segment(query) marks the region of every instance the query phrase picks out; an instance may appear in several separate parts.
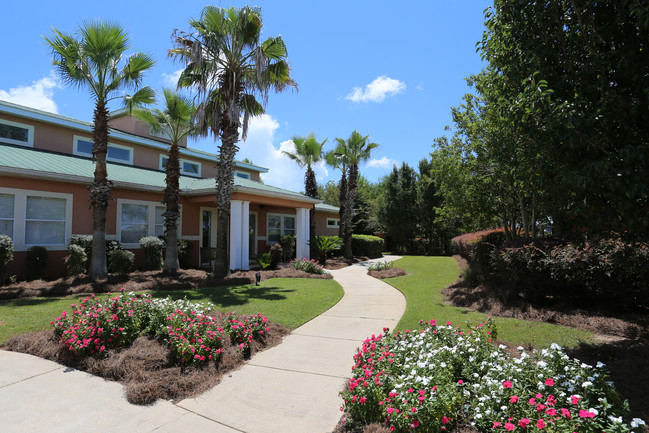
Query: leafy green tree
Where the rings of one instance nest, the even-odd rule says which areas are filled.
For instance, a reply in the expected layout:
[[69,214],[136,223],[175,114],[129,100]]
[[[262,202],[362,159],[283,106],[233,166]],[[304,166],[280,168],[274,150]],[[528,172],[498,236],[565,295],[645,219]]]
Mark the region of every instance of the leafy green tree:
[[171,55],[182,60],[186,66],[179,80],[180,86],[195,89],[200,102],[197,107],[196,117],[200,135],[206,136],[210,132],[221,140],[216,179],[216,198],[218,210],[217,234],[217,255],[214,267],[214,275],[223,276],[229,274],[228,247],[228,227],[230,208],[230,199],[233,187],[233,161],[238,150],[239,132],[241,128],[241,138],[246,139],[249,117],[264,114],[264,109],[257,96],[265,103],[271,90],[278,92],[284,91],[288,87],[298,87],[290,76],[286,45],[280,36],[268,38],[261,43],[262,19],[260,9],[246,6],[240,9],[207,6],[203,9],[200,20],[191,19],[189,23],[193,30],[192,34],[176,30],[174,34],[175,48],[169,51]]
[[[53,29],[54,36],[44,38],[52,50],[53,62],[63,82],[80,88],[87,87],[95,104],[93,123],[93,143],[92,158],[95,163],[94,181],[90,186],[90,203],[93,213],[93,241],[90,277],[95,280],[106,278],[107,270],[105,239],[106,213],[114,186],[108,178],[106,163],[106,157],[108,149],[108,104],[111,100],[120,99],[130,108],[153,102],[155,92],[149,87],[140,87],[145,72],[153,66],[154,62],[150,56],[142,53],[135,53],[124,58],[124,54],[129,47],[128,35],[118,24],[91,21],[80,25],[76,36]],[[124,90],[137,90],[132,94],[124,95]]]
[[412,243],[417,233],[418,228],[417,207],[417,174],[405,161],[399,169],[395,164],[391,173],[387,177],[382,185],[384,190],[382,213],[382,222],[386,230],[388,238],[391,243],[393,251],[402,252],[412,252]]
[[324,185],[318,185],[317,197],[323,200],[325,204],[327,204],[338,207],[340,206],[340,188],[338,183],[330,180]]
[[546,2],[523,0],[495,0],[485,15],[486,30],[478,48],[488,63],[488,82],[503,106],[508,108],[501,113],[519,137],[545,159],[542,163],[544,183],[551,198],[551,219],[564,231],[583,226],[592,231],[617,230],[644,237],[649,236],[649,182],[649,96],[649,64],[646,51],[649,44],[649,5],[646,0],[611,0],[593,1],[561,0]]
[[354,207],[354,213],[352,221],[353,233],[358,234],[363,234],[372,235],[383,230],[380,223],[378,215],[381,192],[378,183],[372,183],[366,178],[359,174]]
[[[293,152],[283,151],[283,154],[287,156],[298,164],[302,168],[306,167],[305,180],[305,191],[306,195],[313,198],[317,197],[318,188],[315,173],[311,167],[324,159],[322,149],[327,140],[320,142],[316,141],[315,134],[311,133],[306,137],[294,136],[292,140],[294,149]],[[315,239],[315,232],[316,228],[315,217],[315,207],[310,208],[310,239]]]
[[165,222],[166,249],[163,269],[164,273],[170,273],[179,268],[177,245],[177,226],[180,215],[179,200],[179,185],[180,169],[179,148],[178,143],[183,139],[195,134],[196,128],[194,117],[196,110],[191,100],[178,94],[169,89],[163,89],[165,101],[163,110],[158,109],[150,110],[136,110],[132,113],[152,128],[152,130],[166,136],[171,142],[168,154],[168,159],[165,167],[166,177],[166,185],[162,202],[167,207],[163,215]]
[[340,202],[344,202],[345,210],[344,217],[345,223],[343,236],[344,246],[344,256],[348,258],[352,258],[352,244],[351,246],[353,212],[359,172],[359,163],[366,161],[370,158],[372,150],[378,147],[378,143],[369,142],[369,136],[362,136],[358,131],[354,130],[348,139],[335,138],[338,143],[335,153],[341,158],[345,158],[348,169],[347,184],[345,199]]

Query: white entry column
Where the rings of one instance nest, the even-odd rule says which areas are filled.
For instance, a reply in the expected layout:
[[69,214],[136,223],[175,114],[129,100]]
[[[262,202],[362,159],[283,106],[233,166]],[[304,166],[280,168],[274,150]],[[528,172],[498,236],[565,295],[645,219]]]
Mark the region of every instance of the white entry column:
[[296,208],[296,257],[299,258],[304,257],[310,260],[310,250],[309,246],[310,226],[309,209],[301,208]]
[[235,270],[249,270],[249,201],[231,200],[230,209],[230,269]]

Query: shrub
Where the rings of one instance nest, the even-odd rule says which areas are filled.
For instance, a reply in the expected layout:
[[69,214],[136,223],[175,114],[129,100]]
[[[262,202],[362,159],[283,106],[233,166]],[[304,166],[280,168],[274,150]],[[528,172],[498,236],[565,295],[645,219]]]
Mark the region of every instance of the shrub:
[[394,265],[393,262],[387,261],[379,261],[381,262],[376,262],[372,263],[367,267],[368,271],[378,271],[387,270],[393,268]]
[[337,236],[316,236],[315,239],[310,242],[310,245],[316,249],[318,253],[318,259],[320,264],[323,265],[326,263],[326,259],[328,254],[338,250],[342,247],[343,243],[341,238]]
[[81,246],[74,244],[68,244],[68,250],[69,254],[65,259],[65,263],[67,267],[67,272],[69,276],[74,276],[85,273],[86,269],[87,256],[84,250]]
[[352,250],[355,256],[366,256],[372,258],[377,258],[382,257],[382,253],[384,245],[384,240],[378,237],[369,235],[357,235],[355,233],[352,237]]
[[39,246],[31,246],[27,251],[26,258],[28,269],[27,271],[28,275],[28,279],[33,280],[42,278],[43,272],[47,268],[48,253],[45,247]]
[[133,267],[134,263],[134,258],[135,256],[133,252],[124,250],[115,250],[108,253],[109,271],[121,275],[126,275],[130,273]]
[[270,253],[266,252],[257,257],[256,260],[262,270],[265,270],[271,267],[271,258]]
[[287,235],[281,237],[279,242],[282,248],[282,261],[287,262],[295,258],[296,248],[296,235]]
[[[68,250],[71,245],[77,245],[81,247],[84,251],[86,255],[86,272],[88,272],[91,264],[92,258],[92,245],[93,237],[90,235],[73,235],[68,241]],[[121,250],[122,246],[120,242],[116,240],[106,240],[107,265],[110,269],[110,260],[109,255],[110,251]]]
[[306,272],[310,273],[319,274],[325,274],[324,268],[317,263],[314,259],[309,260],[305,258],[293,259],[289,264],[289,267]]
[[283,254],[281,244],[277,243],[270,247],[270,269],[276,269],[279,263],[281,262]]
[[242,356],[247,359],[250,355],[250,344],[253,340],[258,338],[268,331],[267,318],[260,314],[252,315],[243,315],[240,320],[234,312],[229,312],[223,325],[226,333],[229,337],[232,344],[237,346]]
[[148,271],[151,270],[157,270],[162,269],[163,263],[162,248],[163,250],[164,245],[163,241],[157,237],[153,236],[147,236],[140,239],[139,243],[144,251],[144,270]]
[[568,357],[556,343],[540,352],[526,353],[521,346],[519,358],[512,358],[505,352],[506,346],[495,346],[490,342],[496,338],[495,324],[490,320],[475,327],[460,328],[449,324],[439,325],[434,321],[420,321],[422,331],[390,334],[386,328],[383,334],[366,339],[355,355],[350,383],[341,394],[344,408],[349,415],[346,423],[353,429],[373,422],[382,423],[392,431],[400,432],[413,431],[437,432],[459,430],[460,426],[473,425],[480,432],[528,431],[525,427],[558,432],[628,432],[644,421],[637,419],[631,420],[627,404],[620,401],[601,363],[594,367]]
[[190,268],[191,264],[193,245],[190,241],[183,239],[177,239],[177,248],[179,264],[180,268],[185,269]]
[[4,235],[0,235],[0,286],[4,284],[6,277],[8,267],[9,263],[13,260],[14,255],[14,251],[13,240],[8,236]]
[[223,351],[223,337],[224,331],[220,324],[210,317],[194,311],[185,312],[178,309],[167,318],[168,339],[167,339],[171,356],[182,364],[199,364],[206,361],[218,359]]

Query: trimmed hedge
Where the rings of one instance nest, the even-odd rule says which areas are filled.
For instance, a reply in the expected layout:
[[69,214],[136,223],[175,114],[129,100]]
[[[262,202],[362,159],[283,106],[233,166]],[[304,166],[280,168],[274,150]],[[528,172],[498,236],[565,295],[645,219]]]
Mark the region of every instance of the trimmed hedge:
[[371,258],[381,258],[384,245],[384,240],[378,237],[369,235],[360,235],[354,234],[352,237],[352,250],[354,255],[359,256],[367,256]]
[[113,250],[108,253],[108,257],[110,265],[109,268],[110,272],[115,273],[121,275],[126,275],[130,273],[133,267],[135,254],[133,252],[125,250]]
[[144,269],[145,271],[162,269],[163,261],[162,250],[164,246],[164,242],[156,236],[147,236],[141,238],[139,241],[140,246],[144,251]]
[[4,235],[0,235],[0,286],[4,284],[9,263],[13,260],[14,254],[14,248],[13,241],[10,236]]

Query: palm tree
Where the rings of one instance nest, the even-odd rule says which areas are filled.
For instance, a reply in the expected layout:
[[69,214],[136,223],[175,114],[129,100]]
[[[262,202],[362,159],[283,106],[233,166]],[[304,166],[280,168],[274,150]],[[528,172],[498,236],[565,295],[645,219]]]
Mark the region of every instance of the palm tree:
[[345,157],[348,167],[347,189],[346,193],[345,206],[346,207],[343,238],[345,246],[344,256],[348,258],[352,258],[352,249],[351,244],[353,211],[355,199],[355,194],[359,172],[359,163],[367,160],[370,158],[372,150],[378,147],[377,143],[368,142],[369,136],[363,136],[355,129],[347,140],[336,138],[341,151],[336,154]]
[[227,9],[209,6],[203,9],[200,20],[189,20],[194,33],[174,31],[175,48],[169,51],[171,56],[181,59],[186,66],[179,80],[179,86],[195,88],[199,101],[196,117],[200,135],[205,136],[210,132],[221,140],[216,179],[216,195],[218,211],[217,234],[217,258],[215,262],[214,275],[223,276],[229,273],[227,243],[231,193],[233,186],[233,160],[238,150],[239,132],[241,127],[242,139],[246,139],[249,117],[264,114],[264,109],[256,96],[266,103],[270,89],[279,92],[290,86],[297,87],[290,74],[285,43],[280,37],[271,37],[260,43],[262,23],[260,9],[246,6],[240,9],[232,8]]
[[165,222],[166,251],[163,269],[164,273],[172,274],[179,266],[177,244],[177,225],[180,214],[179,202],[179,182],[180,172],[179,149],[178,143],[183,139],[195,134],[196,128],[194,117],[196,109],[192,101],[168,89],[163,89],[165,101],[164,110],[134,110],[134,115],[150,126],[154,132],[162,133],[170,139],[171,143],[165,168],[166,174],[166,185],[162,202],[167,207],[163,215]]
[[339,143],[334,150],[327,152],[324,158],[327,164],[341,171],[341,179],[339,183],[339,237],[342,239],[344,235],[346,209],[347,178],[347,166],[348,168],[347,159],[345,153],[345,147]]
[[[95,102],[93,134],[93,160],[96,164],[93,183],[88,187],[90,191],[90,205],[93,210],[93,240],[90,276],[93,280],[103,279],[107,276],[105,235],[106,213],[114,186],[107,176],[106,157],[108,146],[108,103],[115,99],[122,99],[125,105],[131,108],[139,105],[153,102],[154,92],[149,86],[140,88],[144,72],[151,68],[154,62],[149,55],[138,53],[133,54],[123,59],[124,52],[129,48],[128,36],[120,25],[95,21],[83,23],[78,29],[77,38],[73,35],[53,29],[54,34],[52,38],[44,38],[52,49],[53,62],[63,82],[78,87],[88,87],[92,98]],[[133,95],[123,95],[123,89],[137,90]]]
[[[313,133],[311,133],[306,137],[295,136],[292,140],[294,148],[294,152],[283,151],[283,153],[298,164],[302,168],[306,166],[307,170],[305,174],[305,194],[310,197],[316,198],[317,194],[317,181],[312,166],[323,160],[322,149],[327,140],[326,138],[322,143],[317,141]],[[310,239],[315,239],[315,231],[316,227],[315,220],[315,207],[310,208]]]

